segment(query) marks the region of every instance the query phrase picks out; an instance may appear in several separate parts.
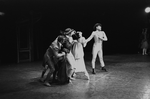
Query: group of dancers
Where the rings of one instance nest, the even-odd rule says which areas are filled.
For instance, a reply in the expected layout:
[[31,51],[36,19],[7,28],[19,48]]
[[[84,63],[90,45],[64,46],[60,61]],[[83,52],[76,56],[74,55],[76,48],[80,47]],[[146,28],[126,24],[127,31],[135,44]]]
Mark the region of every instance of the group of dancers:
[[[90,38],[84,39],[86,38],[82,36],[82,32],[80,31],[75,31],[74,29],[68,28],[64,30],[66,31],[61,31],[59,36],[53,41],[46,51],[44,55],[43,62],[43,64],[42,64],[44,68],[42,72],[41,79],[42,82],[47,86],[51,86],[50,81],[55,82],[59,82],[57,83],[64,84],[69,83],[73,80],[75,80],[75,76],[77,72],[83,72],[88,80],[90,79],[89,75],[87,71],[84,59],[84,49],[83,49],[92,38],[94,38],[94,41],[92,53],[92,74],[96,74],[95,67],[95,63],[97,55],[99,56],[100,63],[101,67],[101,71],[102,70],[106,72],[105,64],[103,60],[102,42],[105,41],[107,41],[107,37],[104,31],[102,31],[102,26],[100,23],[96,23],[94,26],[95,29],[89,37]],[[47,70],[48,72],[46,76],[45,78],[44,76],[46,73]]]

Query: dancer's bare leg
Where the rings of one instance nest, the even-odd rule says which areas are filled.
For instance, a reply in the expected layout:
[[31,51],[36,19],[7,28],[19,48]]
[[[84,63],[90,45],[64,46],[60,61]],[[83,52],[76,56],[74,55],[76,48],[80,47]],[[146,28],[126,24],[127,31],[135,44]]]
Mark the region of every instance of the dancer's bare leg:
[[50,59],[47,63],[48,65],[49,71],[45,79],[44,84],[47,86],[51,86],[49,82],[50,79],[52,74],[53,74],[55,70],[54,64]]

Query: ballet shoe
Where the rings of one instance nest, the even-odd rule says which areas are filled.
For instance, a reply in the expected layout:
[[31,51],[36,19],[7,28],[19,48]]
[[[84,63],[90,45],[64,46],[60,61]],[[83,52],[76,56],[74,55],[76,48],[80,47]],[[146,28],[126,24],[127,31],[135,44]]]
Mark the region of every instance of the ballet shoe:
[[50,87],[51,86],[50,83],[46,82],[44,82],[44,85]]
[[72,83],[71,79],[70,81],[69,79],[69,83]]

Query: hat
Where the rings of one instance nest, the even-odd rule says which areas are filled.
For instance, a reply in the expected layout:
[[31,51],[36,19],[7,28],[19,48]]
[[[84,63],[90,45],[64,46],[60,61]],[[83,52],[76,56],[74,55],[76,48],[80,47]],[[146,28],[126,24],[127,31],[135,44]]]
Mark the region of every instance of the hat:
[[67,35],[76,30],[69,28],[67,28],[66,30],[65,28],[64,35]]

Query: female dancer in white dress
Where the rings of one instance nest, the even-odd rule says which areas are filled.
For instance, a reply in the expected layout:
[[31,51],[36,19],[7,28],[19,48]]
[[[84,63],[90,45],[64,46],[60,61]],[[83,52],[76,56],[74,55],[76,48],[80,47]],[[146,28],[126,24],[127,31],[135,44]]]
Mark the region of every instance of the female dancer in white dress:
[[86,45],[86,42],[84,37],[82,36],[82,32],[77,32],[77,37],[78,35],[77,39],[78,37],[77,42],[74,43],[73,50],[73,54],[75,58],[76,62],[76,68],[75,72],[77,73],[78,72],[84,72],[86,77],[88,78],[86,79],[89,79],[89,75],[86,69],[84,58],[84,52],[83,47],[87,46]]

